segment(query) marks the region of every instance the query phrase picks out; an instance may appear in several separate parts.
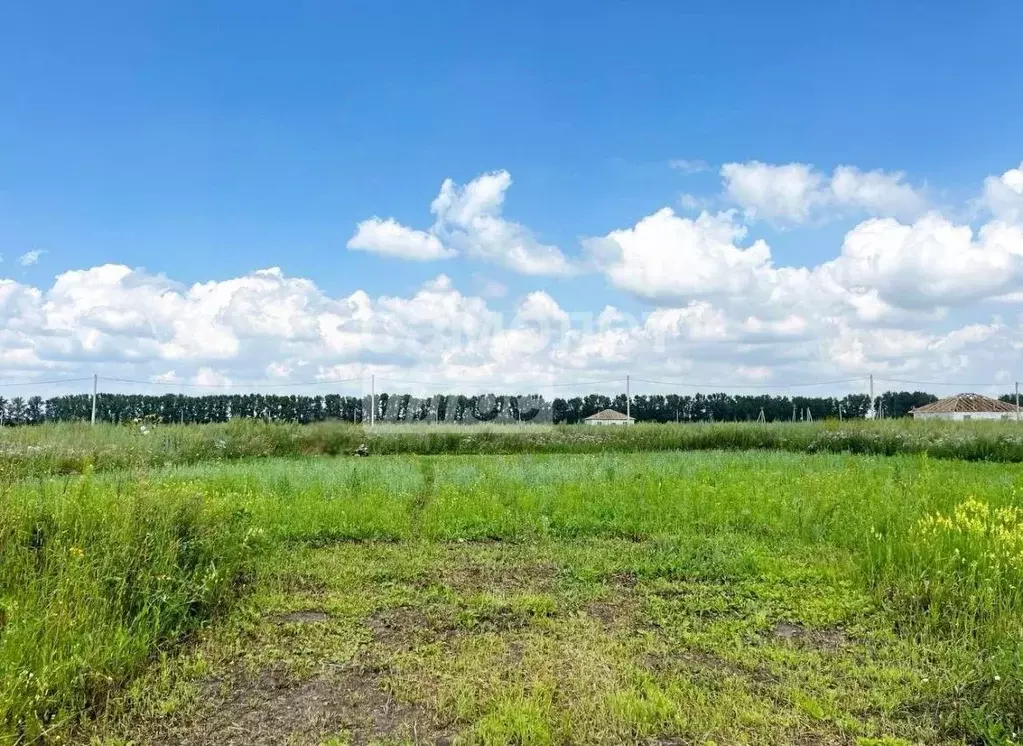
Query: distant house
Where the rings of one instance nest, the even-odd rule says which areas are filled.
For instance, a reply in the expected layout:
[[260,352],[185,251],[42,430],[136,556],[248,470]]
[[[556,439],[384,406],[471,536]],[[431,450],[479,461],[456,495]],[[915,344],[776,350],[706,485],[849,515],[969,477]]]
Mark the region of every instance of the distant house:
[[630,416],[611,409],[606,409],[584,419],[585,424],[590,425],[631,425],[636,421]]
[[914,409],[910,413],[914,419],[924,420],[929,419],[952,420],[1014,420],[1018,417],[1017,407],[1012,404],[975,393],[960,393]]

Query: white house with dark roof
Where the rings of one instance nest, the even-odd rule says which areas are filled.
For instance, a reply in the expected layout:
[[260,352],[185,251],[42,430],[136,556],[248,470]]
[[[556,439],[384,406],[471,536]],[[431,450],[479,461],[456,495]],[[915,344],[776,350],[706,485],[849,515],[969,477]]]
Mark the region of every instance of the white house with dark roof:
[[605,409],[584,419],[585,424],[590,425],[631,425],[636,421],[630,416],[611,409]]
[[914,409],[910,413],[914,419],[924,420],[933,419],[961,421],[966,420],[1016,420],[1021,416],[1015,405],[1000,400],[974,393],[960,393]]

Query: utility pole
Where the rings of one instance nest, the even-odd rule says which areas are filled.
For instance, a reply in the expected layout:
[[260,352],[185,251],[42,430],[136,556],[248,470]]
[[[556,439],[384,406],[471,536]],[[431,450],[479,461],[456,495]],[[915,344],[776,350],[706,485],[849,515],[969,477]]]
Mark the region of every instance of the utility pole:
[[1015,383],[1015,395],[1016,417],[1016,421],[1019,422],[1020,420],[1020,413],[1019,406],[1020,408],[1019,397],[1019,383],[1017,380]]
[[627,410],[626,413],[627,416],[631,416],[631,404],[630,381],[630,377],[631,376],[627,375],[626,380],[626,394],[627,398],[626,405]]
[[371,374],[371,395],[370,418],[370,424],[371,428],[375,425],[375,374]]
[[875,407],[874,390],[874,378],[871,373],[869,376],[869,381],[870,403],[868,411],[872,413],[873,419],[877,419],[877,413],[874,408]]
[[91,424],[93,427],[96,423],[97,397],[98,383],[98,374],[94,374],[93,379],[93,386],[91,408]]

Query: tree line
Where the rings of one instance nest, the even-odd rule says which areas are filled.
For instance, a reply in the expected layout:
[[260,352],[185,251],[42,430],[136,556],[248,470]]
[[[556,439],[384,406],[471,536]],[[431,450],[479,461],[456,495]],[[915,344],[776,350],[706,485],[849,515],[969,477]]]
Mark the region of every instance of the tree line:
[[[169,424],[217,423],[239,418],[281,422],[307,423],[333,420],[360,423],[369,420],[370,398],[336,395],[301,395],[234,394],[191,396],[178,394],[148,395],[102,393],[97,396],[96,420],[111,423],[145,422]],[[549,400],[539,396],[481,395],[440,395],[422,398],[404,394],[380,393],[376,398],[375,419],[381,422],[542,422],[574,424],[605,408],[626,412],[626,395],[609,396],[598,394]],[[868,394],[851,394],[840,398],[712,393],[689,395],[672,394],[634,395],[628,410],[638,422],[780,421],[866,418],[871,408]],[[43,399],[39,396],[0,398],[0,424],[9,426],[56,422],[90,421],[93,401],[90,394],[74,394]],[[911,409],[938,400],[927,392],[888,391],[875,398],[874,409],[878,416],[889,418],[905,417]],[[1000,399],[1014,401],[1009,393]]]

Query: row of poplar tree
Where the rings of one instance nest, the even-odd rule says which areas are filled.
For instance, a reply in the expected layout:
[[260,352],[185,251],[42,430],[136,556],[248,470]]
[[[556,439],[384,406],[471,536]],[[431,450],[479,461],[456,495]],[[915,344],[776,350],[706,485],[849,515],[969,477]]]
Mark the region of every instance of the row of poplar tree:
[[[191,396],[172,394],[158,396],[102,393],[97,396],[96,417],[101,422],[210,423],[246,418],[277,422],[309,423],[332,420],[358,422],[369,421],[370,398],[331,394],[314,396],[249,394]],[[601,394],[546,400],[538,396],[477,395],[441,395],[425,398],[408,395],[382,393],[377,396],[375,418],[383,422],[412,422],[533,421],[574,424],[606,408],[626,412],[625,394],[611,397]],[[762,395],[702,394],[689,395],[633,395],[628,410],[638,422],[745,421],[778,421],[864,418],[870,410],[870,398],[864,394],[850,394],[841,398]],[[92,413],[92,398],[88,393],[47,398],[0,397],[0,425],[15,425],[90,420]],[[881,417],[903,417],[913,408],[936,400],[936,396],[923,392],[886,392],[875,399],[874,410]],[[1011,394],[1001,398],[1011,402]]]

